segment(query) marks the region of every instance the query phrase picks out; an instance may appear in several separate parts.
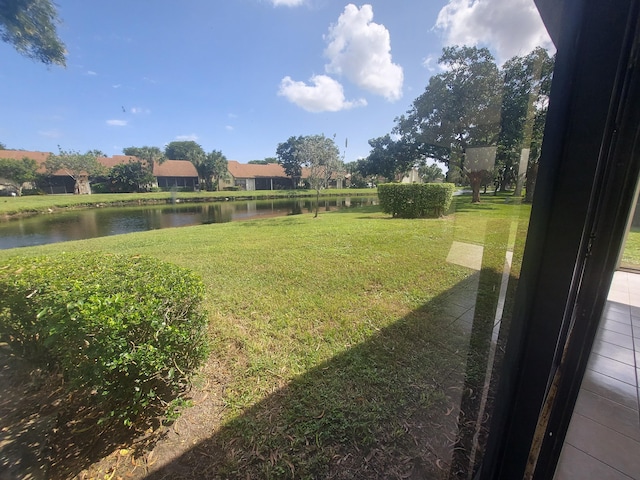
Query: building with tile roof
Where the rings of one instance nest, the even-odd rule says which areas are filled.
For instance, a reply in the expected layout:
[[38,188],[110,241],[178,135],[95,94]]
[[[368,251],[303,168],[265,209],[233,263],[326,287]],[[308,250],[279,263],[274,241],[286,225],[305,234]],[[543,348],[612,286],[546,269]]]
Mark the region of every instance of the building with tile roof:
[[294,187],[293,182],[291,178],[287,176],[282,166],[278,164],[272,163],[264,165],[258,164],[242,164],[236,161],[228,160],[228,179],[221,182],[221,187],[236,187],[242,190],[252,191],[255,190],[266,190],[289,189]]
[[[198,174],[196,168],[191,162],[184,160],[167,160],[163,162],[154,164],[153,173],[155,177],[155,186],[162,188],[179,188],[193,190],[197,190],[199,186]],[[48,176],[43,187],[44,193],[91,193],[88,175],[82,175],[75,179],[67,172],[60,170]],[[17,150],[0,150],[0,158],[6,158],[18,160],[26,157],[35,160],[38,165],[38,173],[47,174],[45,164],[50,152],[40,152]],[[97,161],[108,170],[116,165],[131,162],[138,161],[138,157],[122,155],[115,155],[111,157],[99,157]]]

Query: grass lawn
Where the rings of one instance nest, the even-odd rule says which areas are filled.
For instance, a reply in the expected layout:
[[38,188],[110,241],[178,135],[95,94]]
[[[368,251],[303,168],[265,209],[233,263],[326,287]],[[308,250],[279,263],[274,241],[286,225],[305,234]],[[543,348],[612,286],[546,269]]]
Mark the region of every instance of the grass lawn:
[[640,269],[640,229],[634,228],[629,233],[627,237],[621,263],[622,267]]
[[[170,192],[149,193],[100,194],[84,195],[41,195],[17,197],[0,197],[0,216],[20,214],[41,213],[64,208],[84,208],[99,205],[139,204],[170,201],[174,195]],[[253,199],[300,196],[315,196],[317,192],[310,190],[283,190],[279,191],[260,190],[254,191],[188,192],[179,192],[175,194],[176,198],[183,202],[204,201],[214,201],[228,199]],[[376,195],[375,190],[369,189],[332,189],[321,192],[321,196],[337,196]]]
[[[470,197],[456,197],[456,213],[440,219],[393,220],[373,207],[325,213],[315,220],[311,214],[252,221],[160,230],[29,248],[0,251],[0,261],[13,255],[33,255],[66,251],[93,250],[150,255],[192,269],[201,275],[207,287],[206,307],[209,313],[213,353],[195,385],[204,390],[211,383],[222,384],[217,415],[204,413],[201,422],[219,418],[219,425],[184,456],[180,472],[170,471],[171,478],[201,478],[215,473],[223,478],[402,478],[409,471],[432,479],[441,474],[441,451],[451,450],[450,440],[455,437],[455,404],[464,380],[468,335],[449,313],[446,295],[474,279],[475,270],[446,262],[453,241],[483,245],[486,253],[498,231],[503,232],[499,248],[523,241],[530,206],[506,203],[504,197],[484,197],[481,205],[470,205]],[[495,269],[501,271],[504,254],[498,251]]]

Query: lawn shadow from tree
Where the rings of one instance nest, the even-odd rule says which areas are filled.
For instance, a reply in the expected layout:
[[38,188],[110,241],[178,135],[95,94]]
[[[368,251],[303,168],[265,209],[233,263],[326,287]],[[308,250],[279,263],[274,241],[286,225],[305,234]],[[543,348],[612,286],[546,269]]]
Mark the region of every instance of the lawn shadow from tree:
[[[454,448],[468,448],[475,433],[466,426],[478,424],[479,413],[478,392],[470,389],[483,384],[489,358],[486,347],[490,342],[498,292],[495,288],[496,272],[483,270],[475,273],[413,312],[359,344],[307,372],[225,424],[214,435],[198,444],[179,457],[144,477],[150,480],[210,478],[240,479],[251,478],[410,479],[442,479],[457,478],[470,454],[454,455]],[[479,286],[486,289],[480,312],[475,306]],[[461,405],[468,410],[461,414]]]

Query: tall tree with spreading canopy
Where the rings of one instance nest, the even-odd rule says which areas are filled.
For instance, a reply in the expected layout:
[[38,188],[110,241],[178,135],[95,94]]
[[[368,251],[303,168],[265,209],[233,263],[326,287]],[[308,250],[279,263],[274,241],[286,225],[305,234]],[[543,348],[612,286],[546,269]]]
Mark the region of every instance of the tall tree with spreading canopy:
[[360,172],[363,176],[380,176],[384,177],[389,181],[399,181],[405,173],[415,166],[423,164],[425,159],[423,154],[404,138],[393,139],[388,133],[387,135],[369,140],[368,142],[371,147],[370,154],[361,165],[362,169]]
[[83,154],[76,151],[68,151],[62,150],[59,146],[59,154],[50,154],[45,163],[45,168],[50,175],[60,171],[69,176],[75,181],[74,194],[91,193],[90,188],[90,183],[91,179],[104,174],[105,170],[104,166],[98,162],[98,156],[93,150]]
[[282,143],[278,144],[276,151],[276,157],[279,163],[283,168],[287,176],[292,177],[293,186],[294,190],[297,187],[302,175],[302,163],[300,159],[297,155],[297,151],[304,137],[300,136],[291,136],[288,140]]
[[493,57],[488,49],[468,46],[444,47],[442,55],[438,61],[445,72],[431,77],[424,93],[415,99],[411,109],[404,115],[396,119],[396,125],[394,132],[402,138],[404,143],[420,154],[442,162],[451,169],[455,167],[470,180],[474,201],[479,201],[480,183],[484,173],[465,168],[465,151],[469,147],[495,146],[498,138],[501,101],[501,77]]
[[30,182],[36,180],[36,171],[38,167],[37,163],[35,160],[25,157],[20,160],[2,158],[0,153],[0,183],[11,187],[15,189],[18,196],[22,196],[23,184],[26,182]]
[[502,69],[504,81],[503,100],[501,111],[501,123],[496,162],[496,188],[503,192],[511,183],[517,186],[515,195],[519,196],[522,183],[520,161],[527,162],[527,183],[533,192],[542,133],[546,118],[547,102],[555,58],[549,56],[545,49],[538,47],[524,57],[516,56],[506,62]]
[[194,141],[190,140],[186,141],[173,141],[166,145],[164,153],[165,153],[166,158],[173,160],[187,160],[191,162],[195,165],[203,159],[206,155],[201,145]]
[[295,150],[295,155],[301,166],[308,168],[308,176],[307,178],[312,189],[316,190],[317,195],[316,200],[316,208],[314,218],[318,217],[319,196],[320,190],[328,187],[330,179],[343,173],[344,168],[342,162],[339,157],[339,150],[332,138],[325,137],[324,135],[303,136],[298,143]]
[[145,163],[149,171],[153,174],[153,168],[156,163],[161,164],[166,160],[165,153],[159,148],[154,146],[132,147],[127,147],[123,149],[123,154],[130,156],[134,156]]
[[11,44],[17,52],[29,58],[47,65],[55,64],[66,67],[66,52],[65,45],[58,37],[56,27],[60,22],[55,6],[51,0],[0,0],[0,39],[4,42]]

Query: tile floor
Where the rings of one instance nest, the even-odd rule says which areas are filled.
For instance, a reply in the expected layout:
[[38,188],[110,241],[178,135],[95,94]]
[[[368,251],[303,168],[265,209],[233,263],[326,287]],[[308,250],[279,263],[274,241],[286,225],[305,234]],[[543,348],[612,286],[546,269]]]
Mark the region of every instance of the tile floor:
[[639,389],[638,378],[640,374],[640,275],[624,272],[616,272],[609,294],[608,299],[578,398],[555,476],[555,480],[581,479],[616,480],[640,479],[640,442]]

